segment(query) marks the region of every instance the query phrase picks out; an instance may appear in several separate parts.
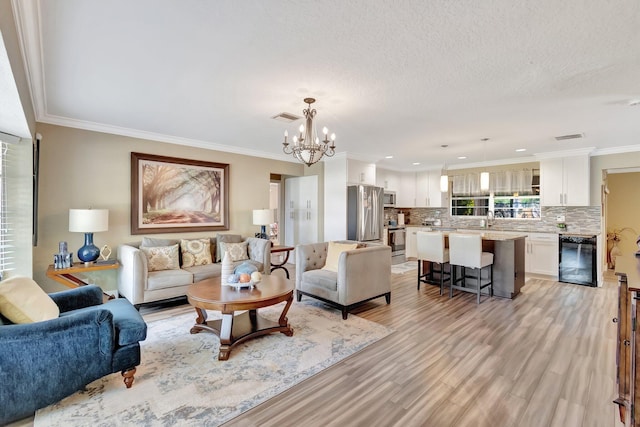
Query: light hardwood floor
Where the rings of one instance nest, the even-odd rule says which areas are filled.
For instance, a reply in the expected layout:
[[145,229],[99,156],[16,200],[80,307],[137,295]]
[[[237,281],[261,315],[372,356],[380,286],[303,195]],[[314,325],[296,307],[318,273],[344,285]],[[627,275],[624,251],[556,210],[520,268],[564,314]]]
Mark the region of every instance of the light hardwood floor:
[[612,402],[615,390],[615,324],[617,283],[610,273],[603,288],[593,288],[538,279],[529,279],[518,297],[512,300],[494,298],[477,306],[474,294],[459,294],[452,299],[440,295],[437,287],[423,284],[420,292],[416,288],[416,274],[393,275],[392,302],[388,307],[381,298],[355,311],[357,315],[393,328],[397,332],[229,422],[228,426],[272,426],[293,425],[316,426],[508,426],[590,426],[605,427],[622,425],[617,419],[617,408]]
[[[603,287],[593,288],[539,279],[529,279],[518,297],[513,300],[494,298],[476,306],[474,294],[459,293],[452,299],[440,295],[437,287],[423,284],[420,292],[416,288],[416,271],[392,277],[392,304],[386,305],[383,297],[354,310],[354,314],[395,329],[393,334],[234,419],[226,426],[492,426],[564,426],[621,427],[613,400],[615,392],[615,323],[617,282],[610,272]],[[147,322],[194,310],[188,305],[142,307],[141,312]]]

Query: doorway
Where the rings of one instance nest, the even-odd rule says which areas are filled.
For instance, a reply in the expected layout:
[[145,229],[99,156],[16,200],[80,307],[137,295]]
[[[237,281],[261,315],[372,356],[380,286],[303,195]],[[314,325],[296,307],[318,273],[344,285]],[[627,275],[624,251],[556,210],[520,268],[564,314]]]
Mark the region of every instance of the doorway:
[[268,235],[273,245],[279,245],[281,240],[281,230],[280,226],[282,219],[280,216],[281,208],[280,210],[281,200],[281,176],[272,174],[269,190],[269,207],[274,213],[274,220],[275,222],[269,225]]
[[635,253],[638,249],[636,243],[640,230],[640,218],[637,214],[640,204],[640,189],[637,184],[640,179],[640,168],[625,168],[623,169],[609,169],[604,172],[602,195],[604,232],[606,232],[607,265],[609,269],[615,269],[615,256]]

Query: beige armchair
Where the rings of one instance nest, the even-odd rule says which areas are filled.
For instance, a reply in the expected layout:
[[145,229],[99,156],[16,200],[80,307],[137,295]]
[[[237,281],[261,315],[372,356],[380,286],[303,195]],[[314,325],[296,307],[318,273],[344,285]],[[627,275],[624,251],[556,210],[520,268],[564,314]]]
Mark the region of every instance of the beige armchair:
[[389,246],[383,245],[367,245],[360,243],[360,248],[342,252],[338,258],[338,272],[321,269],[325,266],[327,257],[329,242],[323,242],[296,246],[295,256],[296,260],[296,293],[298,302],[305,295],[315,298],[341,309],[343,319],[347,319],[349,310],[361,303],[373,299],[384,296],[388,305],[391,301],[391,250]]

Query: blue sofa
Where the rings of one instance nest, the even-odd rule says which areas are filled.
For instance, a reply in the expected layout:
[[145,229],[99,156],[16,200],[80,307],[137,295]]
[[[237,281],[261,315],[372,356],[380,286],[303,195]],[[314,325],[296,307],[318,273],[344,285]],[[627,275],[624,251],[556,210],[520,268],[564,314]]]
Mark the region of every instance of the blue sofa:
[[136,366],[140,363],[140,342],[146,338],[147,325],[135,308],[125,299],[111,300],[103,304],[103,292],[95,284],[60,292],[49,294],[61,311],[59,317],[51,320],[26,324],[14,324],[0,315],[0,400],[2,407],[0,411],[0,425],[31,415],[38,409],[49,405],[84,388],[87,384],[108,374],[121,371],[127,388],[132,386]]

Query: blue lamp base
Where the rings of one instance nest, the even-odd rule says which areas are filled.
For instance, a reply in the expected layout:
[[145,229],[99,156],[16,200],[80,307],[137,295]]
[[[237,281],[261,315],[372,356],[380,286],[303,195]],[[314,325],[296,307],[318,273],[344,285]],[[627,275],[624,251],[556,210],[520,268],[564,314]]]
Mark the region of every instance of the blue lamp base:
[[85,233],[85,241],[83,246],[77,251],[78,258],[82,261],[86,263],[91,263],[98,259],[100,252],[99,248],[93,244],[93,233]]

